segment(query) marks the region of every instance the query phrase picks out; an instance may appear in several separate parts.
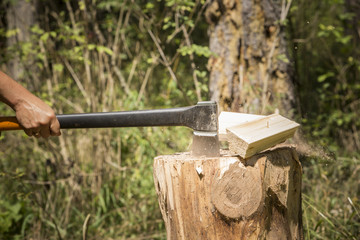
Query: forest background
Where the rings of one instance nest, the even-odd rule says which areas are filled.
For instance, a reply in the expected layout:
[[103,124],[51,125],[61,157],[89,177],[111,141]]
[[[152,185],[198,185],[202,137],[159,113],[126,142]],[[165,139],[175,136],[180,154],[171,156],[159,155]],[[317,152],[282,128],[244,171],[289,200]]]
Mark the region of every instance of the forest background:
[[[0,3],[0,65],[2,69],[52,106],[57,113],[117,111],[174,107],[194,105],[198,100],[209,100],[209,59],[218,57],[209,47],[209,23],[204,15],[211,1],[199,0],[167,0],[163,1],[111,0],[48,1],[44,0],[5,0]],[[61,137],[46,140],[26,137],[22,132],[3,132],[0,141],[0,239],[166,239],[165,231],[152,178],[152,165],[154,156],[189,150],[191,130],[181,127],[64,130]],[[275,24],[285,32],[287,54],[276,55],[277,60],[289,64],[292,70],[291,79],[297,104],[292,114],[293,118],[302,125],[303,143],[311,147],[301,157],[303,172],[303,222],[305,239],[359,239],[360,233],[360,93],[360,4],[355,0],[324,0],[272,1],[268,2],[289,6],[287,14]],[[12,110],[2,103],[0,109],[1,115],[13,115]],[[274,106],[268,105],[267,112],[275,111]],[[252,1],[258,5],[262,1]]]

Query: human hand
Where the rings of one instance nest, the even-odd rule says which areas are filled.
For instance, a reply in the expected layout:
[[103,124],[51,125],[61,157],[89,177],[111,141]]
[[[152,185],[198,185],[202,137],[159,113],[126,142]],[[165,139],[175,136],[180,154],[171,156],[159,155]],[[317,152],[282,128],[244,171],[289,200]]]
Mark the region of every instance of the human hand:
[[61,135],[60,129],[60,125],[57,119],[53,110],[49,106],[18,83],[4,73],[0,71],[0,100],[8,105],[15,111],[18,122],[28,136],[42,137],[46,138],[50,136],[57,136]]
[[20,100],[14,107],[16,113],[16,117],[19,123],[24,129],[25,133],[29,136],[34,136],[38,138],[40,137],[47,138],[50,136],[61,136],[60,125],[53,110],[45,103],[34,95],[31,94]]

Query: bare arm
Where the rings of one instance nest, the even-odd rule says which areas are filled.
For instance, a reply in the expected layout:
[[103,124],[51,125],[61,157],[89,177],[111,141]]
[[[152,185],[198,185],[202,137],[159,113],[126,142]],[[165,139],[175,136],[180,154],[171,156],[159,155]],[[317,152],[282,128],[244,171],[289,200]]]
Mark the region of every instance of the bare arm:
[[4,73],[0,71],[0,100],[10,106],[16,113],[16,117],[19,123],[24,129],[25,133],[29,136],[42,137],[46,138],[50,136],[57,136],[61,135],[60,130],[60,125],[57,119],[53,110],[45,103],[40,99],[31,93],[26,89],[19,84]]

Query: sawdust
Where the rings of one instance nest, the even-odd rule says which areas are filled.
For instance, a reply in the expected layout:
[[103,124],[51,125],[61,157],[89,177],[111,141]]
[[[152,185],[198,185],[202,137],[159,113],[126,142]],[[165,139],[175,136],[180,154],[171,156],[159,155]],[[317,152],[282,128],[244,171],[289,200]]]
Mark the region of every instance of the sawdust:
[[291,145],[294,146],[300,157],[301,158],[314,158],[321,159],[325,161],[335,161],[336,159],[335,155],[330,150],[325,148],[318,145],[311,144],[305,137],[301,130],[298,130],[293,138],[293,142],[295,142]]

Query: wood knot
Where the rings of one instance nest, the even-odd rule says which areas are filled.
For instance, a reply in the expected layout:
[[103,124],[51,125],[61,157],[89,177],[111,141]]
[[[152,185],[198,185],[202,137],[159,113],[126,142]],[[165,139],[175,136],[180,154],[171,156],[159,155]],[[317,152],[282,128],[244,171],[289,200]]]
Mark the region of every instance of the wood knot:
[[225,173],[219,178],[214,181],[211,188],[211,200],[216,209],[224,216],[233,219],[248,218],[260,211],[264,204],[264,196],[263,185],[261,179],[260,171],[259,168],[239,166],[239,163],[233,163]]

